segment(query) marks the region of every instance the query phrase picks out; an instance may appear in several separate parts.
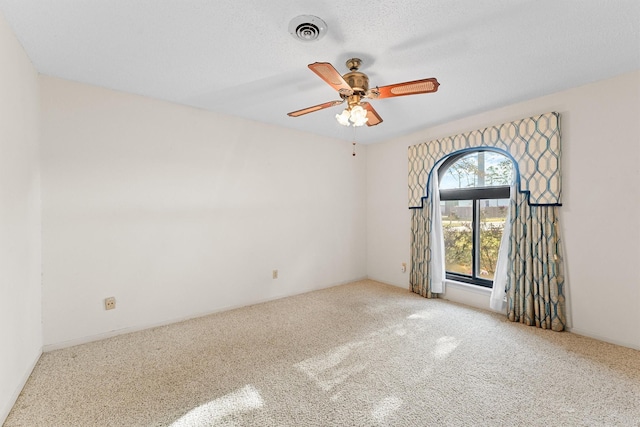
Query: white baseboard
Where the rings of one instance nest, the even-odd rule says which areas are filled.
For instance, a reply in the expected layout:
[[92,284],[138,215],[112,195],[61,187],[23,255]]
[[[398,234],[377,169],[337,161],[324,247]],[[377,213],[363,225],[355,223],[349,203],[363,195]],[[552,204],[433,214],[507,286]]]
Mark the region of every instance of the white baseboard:
[[571,333],[609,343],[633,349],[640,350],[640,344],[619,340],[609,338],[601,335],[595,334],[585,330],[577,328],[567,328],[566,330]]
[[407,283],[400,283],[392,281],[381,279],[374,277],[370,276],[366,276],[363,280],[370,280],[374,281],[388,285],[401,288],[407,290],[411,291],[411,286]]
[[328,288],[334,287],[361,280],[365,280],[366,277],[330,284],[326,286],[291,294],[287,294],[275,295],[268,298],[260,299],[243,304],[230,305],[222,307],[209,311],[166,320],[158,322],[128,327],[97,334],[44,345],[42,351],[48,352],[84,344],[101,340],[121,335],[168,325],[210,315],[263,303]]
[[[595,339],[617,345],[637,350],[640,350],[640,343],[636,343],[608,338],[608,337],[592,333],[588,331],[578,328],[571,328],[567,327],[566,330],[571,333]],[[447,280],[447,286],[451,286],[456,289],[473,294],[481,295],[488,298],[492,291],[488,288],[482,288],[477,286],[473,286],[462,283]],[[502,312],[491,310],[487,302],[486,306],[482,306],[473,304],[466,300],[462,301],[456,298],[448,298],[446,292],[443,299],[481,309],[502,314]],[[369,277],[370,280],[374,280],[383,283],[395,286],[406,287],[403,285],[399,285],[371,277]]]
[[0,408],[0,426],[4,425],[4,423],[22,391],[42,354],[42,350],[38,351],[36,356],[31,362],[28,368],[24,374],[20,382],[8,400],[3,408]]
[[140,331],[182,322],[243,307],[254,305],[279,299],[286,296],[275,296],[266,299],[258,300],[245,304],[231,305],[218,308],[210,311],[198,313],[181,317],[169,319],[162,321],[122,328],[98,334],[86,336],[64,341],[48,344],[43,347],[43,352],[49,352],[110,338],[117,336]]

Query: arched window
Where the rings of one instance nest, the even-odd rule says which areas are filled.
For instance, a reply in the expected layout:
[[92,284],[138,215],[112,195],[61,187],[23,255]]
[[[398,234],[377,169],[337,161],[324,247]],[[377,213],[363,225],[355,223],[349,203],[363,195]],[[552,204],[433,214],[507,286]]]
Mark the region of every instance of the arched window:
[[439,181],[442,221],[445,247],[446,278],[492,288],[498,253],[509,205],[510,187],[514,179],[514,168],[511,160],[504,155],[493,151],[476,151],[455,155],[445,161],[439,169]]

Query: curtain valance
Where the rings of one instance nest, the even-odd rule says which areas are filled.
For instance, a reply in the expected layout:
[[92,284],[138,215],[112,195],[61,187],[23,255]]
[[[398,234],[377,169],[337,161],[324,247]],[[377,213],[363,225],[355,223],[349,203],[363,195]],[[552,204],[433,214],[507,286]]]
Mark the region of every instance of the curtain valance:
[[517,178],[519,191],[528,195],[529,205],[561,205],[561,155],[559,121],[559,113],[551,112],[541,115],[415,145],[409,147],[409,208],[419,208],[423,207],[423,199],[429,196],[427,190],[432,170],[438,161],[451,154],[484,147],[496,149],[511,157],[518,170]]

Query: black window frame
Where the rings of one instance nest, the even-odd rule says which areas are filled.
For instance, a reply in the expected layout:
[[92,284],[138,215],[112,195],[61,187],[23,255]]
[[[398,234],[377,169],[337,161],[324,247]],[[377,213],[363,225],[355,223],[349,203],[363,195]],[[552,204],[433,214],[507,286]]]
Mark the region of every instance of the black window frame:
[[[479,233],[480,229],[480,201],[488,199],[510,199],[511,185],[504,185],[500,186],[478,187],[451,189],[440,189],[440,201],[472,201],[472,275],[467,275],[446,271],[446,279],[478,286],[489,288],[493,288],[493,280],[486,279],[479,277],[480,267],[480,237]],[[438,170],[438,178],[440,182],[450,166],[462,158],[470,154],[488,150],[476,150],[478,151],[467,152],[456,155],[446,160]]]

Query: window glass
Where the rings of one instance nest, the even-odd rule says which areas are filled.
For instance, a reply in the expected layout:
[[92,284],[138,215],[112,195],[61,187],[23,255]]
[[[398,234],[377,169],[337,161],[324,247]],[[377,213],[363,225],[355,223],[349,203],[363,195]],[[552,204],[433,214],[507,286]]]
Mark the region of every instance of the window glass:
[[445,271],[471,276],[472,272],[473,248],[473,201],[460,200],[462,201],[441,201],[442,220],[445,249]]
[[463,156],[447,167],[445,173],[441,176],[440,189],[456,189],[480,187],[486,187],[510,185],[513,180],[513,165],[510,159],[503,155],[498,153],[488,151],[474,152]]
[[509,204],[510,185],[514,178],[514,169],[510,159],[499,153],[487,151],[478,151],[456,157],[442,167],[439,173],[442,221],[445,249],[445,263],[447,278],[487,287],[491,287],[495,276],[496,265]]
[[502,199],[479,200],[480,225],[479,228],[479,246],[480,250],[479,263],[479,276],[484,279],[493,280],[497,261],[500,244],[505,224],[508,206],[508,200]]

